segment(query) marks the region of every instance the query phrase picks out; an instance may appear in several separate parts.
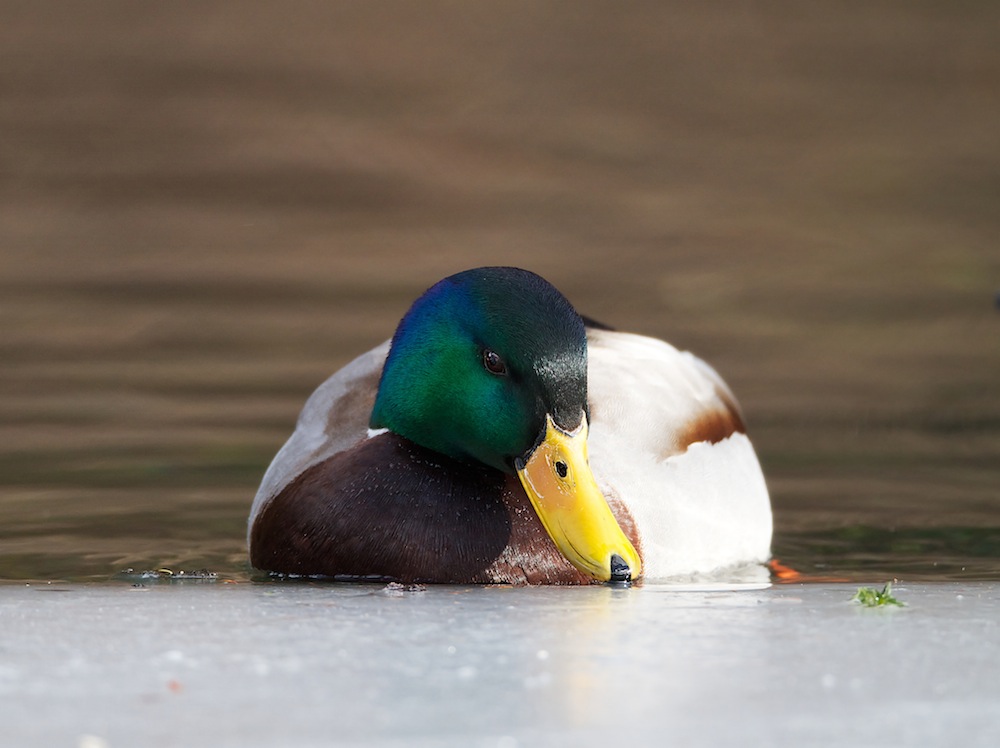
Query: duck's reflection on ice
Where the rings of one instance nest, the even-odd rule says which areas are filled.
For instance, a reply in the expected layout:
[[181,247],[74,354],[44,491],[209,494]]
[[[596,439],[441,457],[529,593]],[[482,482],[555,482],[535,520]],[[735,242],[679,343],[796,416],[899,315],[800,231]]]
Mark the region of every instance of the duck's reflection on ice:
[[636,719],[647,726],[660,720],[669,721],[672,714],[702,709],[713,702],[716,681],[737,665],[730,653],[738,650],[742,661],[753,652],[762,653],[769,632],[761,592],[771,586],[764,568],[760,574],[744,574],[740,581],[699,580],[647,583],[636,589],[591,588],[585,591],[586,604],[575,606],[564,615],[547,619],[547,636],[557,643],[548,656],[553,665],[548,704],[559,712],[559,721],[566,727],[582,728],[615,727]]
[[440,735],[443,727],[448,734],[535,737],[620,730],[631,721],[647,729],[712,705],[712,693],[750,659],[763,658],[768,637],[767,572],[763,569],[723,581],[711,580],[645,584],[629,588],[596,585],[587,587],[464,587],[430,586],[401,594],[399,589],[339,597],[332,612],[338,620],[328,642],[338,654],[332,686],[338,712],[356,719],[363,715],[392,734],[404,728],[411,734]]

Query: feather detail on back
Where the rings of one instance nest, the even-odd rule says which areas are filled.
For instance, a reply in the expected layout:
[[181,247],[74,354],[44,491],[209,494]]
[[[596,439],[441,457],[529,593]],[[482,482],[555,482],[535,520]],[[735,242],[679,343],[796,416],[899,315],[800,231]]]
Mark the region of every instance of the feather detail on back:
[[620,500],[634,518],[643,550],[644,574],[649,579],[701,574],[768,560],[772,523],[768,494],[757,458],[747,437],[740,409],[730,389],[707,363],[660,340],[627,333],[588,330],[588,382],[591,410],[589,453],[594,474],[609,501]]

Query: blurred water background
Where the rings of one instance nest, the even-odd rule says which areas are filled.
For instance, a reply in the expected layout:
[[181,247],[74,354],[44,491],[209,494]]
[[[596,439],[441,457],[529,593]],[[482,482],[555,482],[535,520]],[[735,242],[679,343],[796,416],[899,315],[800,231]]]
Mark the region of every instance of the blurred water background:
[[313,388],[348,360],[387,338],[412,299],[443,275],[481,264],[518,264],[548,277],[584,313],[617,327],[658,336],[709,360],[740,398],[773,495],[776,557],[806,573],[835,578],[1000,579],[1000,32],[997,3],[530,3],[39,3],[2,1],[0,14],[0,580],[107,579],[123,568],[208,569],[245,580],[245,517],[258,481]]

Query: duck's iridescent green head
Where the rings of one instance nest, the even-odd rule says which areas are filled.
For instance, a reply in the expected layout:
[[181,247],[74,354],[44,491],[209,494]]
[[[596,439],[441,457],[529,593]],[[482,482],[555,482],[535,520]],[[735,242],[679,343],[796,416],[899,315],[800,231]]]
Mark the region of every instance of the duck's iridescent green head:
[[544,279],[528,271],[506,267],[486,267],[462,272],[438,282],[414,303],[397,328],[382,376],[371,420],[372,428],[386,428],[423,446],[457,459],[472,460],[512,473],[516,459],[525,458],[545,433],[547,415],[565,432],[577,429],[587,410],[587,345],[584,324],[567,299]]

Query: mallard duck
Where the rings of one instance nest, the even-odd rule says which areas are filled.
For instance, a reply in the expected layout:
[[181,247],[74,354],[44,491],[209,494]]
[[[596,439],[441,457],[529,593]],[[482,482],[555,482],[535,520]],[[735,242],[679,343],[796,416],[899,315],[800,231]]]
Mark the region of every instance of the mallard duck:
[[719,375],[707,363],[660,340],[609,329],[581,318],[567,299],[541,276],[515,267],[485,267],[454,274],[429,288],[406,313],[391,339],[354,360],[323,383],[308,399],[295,430],[267,470],[252,506],[247,532],[253,567],[275,573],[410,582],[577,584],[697,575],[768,560],[772,524],[768,492],[737,401]]

